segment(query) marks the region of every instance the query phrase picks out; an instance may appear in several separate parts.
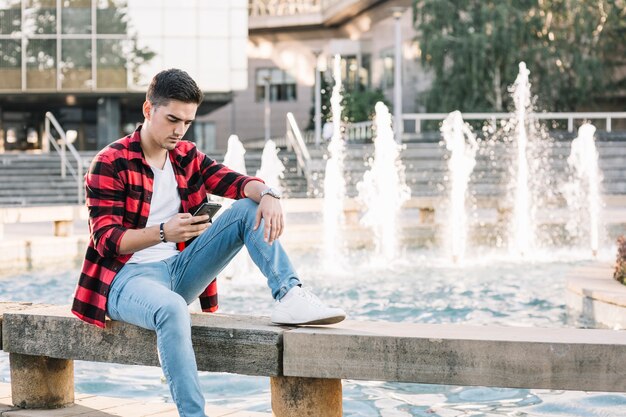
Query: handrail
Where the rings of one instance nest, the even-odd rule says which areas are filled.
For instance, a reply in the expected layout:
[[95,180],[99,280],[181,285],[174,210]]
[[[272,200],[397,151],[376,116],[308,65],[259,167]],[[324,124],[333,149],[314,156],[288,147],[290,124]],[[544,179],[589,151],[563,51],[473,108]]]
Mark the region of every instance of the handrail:
[[345,136],[347,140],[352,141],[367,140],[373,138],[372,126],[373,128],[373,121],[366,121],[360,122],[352,123],[346,126],[346,131]]
[[[84,202],[83,189],[83,162],[81,156],[75,148],[72,143],[68,142],[66,133],[54,116],[51,112],[46,112],[45,117],[45,135],[54,148],[61,157],[61,174],[62,178],[66,178],[66,169],[68,169],[76,181],[77,183],[77,194],[78,204],[82,204]],[[68,161],[66,153],[66,149],[67,147],[77,163],[76,171]],[[50,123],[58,133],[60,137],[60,146],[51,134]]]
[[[568,124],[568,132],[574,132],[574,120],[593,120],[604,119],[606,122],[606,132],[612,132],[612,119],[626,119],[626,112],[534,112],[528,114],[529,118],[540,120],[567,120]],[[430,120],[444,120],[448,115],[448,113],[425,113],[421,114],[413,113],[411,114],[403,114],[402,121],[415,121],[415,126],[414,133],[421,133],[421,121]],[[498,120],[514,118],[514,113],[499,112],[501,113],[462,113],[463,120],[490,120],[494,122]]]
[[298,175],[304,174],[307,181],[307,187],[312,184],[310,169],[311,156],[303,139],[301,132],[293,115],[293,113],[288,112],[286,116],[286,133],[287,147],[288,149],[292,148],[296,154]]

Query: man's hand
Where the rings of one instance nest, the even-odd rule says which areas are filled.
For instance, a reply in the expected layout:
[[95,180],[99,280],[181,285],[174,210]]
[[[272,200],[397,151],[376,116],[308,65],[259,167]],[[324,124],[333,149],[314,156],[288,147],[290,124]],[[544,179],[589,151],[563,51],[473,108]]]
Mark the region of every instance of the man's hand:
[[203,232],[210,226],[208,214],[196,216],[195,217],[188,213],[180,213],[177,214],[164,224],[164,232],[166,241],[171,242],[183,242],[199,235]]
[[284,219],[280,200],[268,195],[261,198],[257,211],[254,230],[257,230],[261,222],[261,219],[264,219],[264,240],[271,245],[273,241],[279,238],[282,234],[284,227]]

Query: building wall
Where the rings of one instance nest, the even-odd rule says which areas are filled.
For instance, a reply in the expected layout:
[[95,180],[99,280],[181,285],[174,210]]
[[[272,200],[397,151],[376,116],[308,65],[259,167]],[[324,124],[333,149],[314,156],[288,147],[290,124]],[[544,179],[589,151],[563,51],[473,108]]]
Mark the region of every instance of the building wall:
[[[371,57],[371,88],[382,87],[383,69],[383,53],[390,50],[393,54],[395,35],[391,7],[403,6],[405,10],[401,18],[403,59],[403,109],[405,113],[418,111],[417,99],[419,92],[427,88],[431,78],[423,71],[418,61],[419,47],[415,41],[411,2],[404,0],[393,0],[380,3],[336,27],[298,27],[261,30],[250,32],[247,52],[248,58],[248,89],[235,94],[232,102],[201,119],[216,125],[216,148],[225,149],[228,137],[233,133],[238,134],[242,141],[258,140],[264,138],[264,103],[255,101],[255,75],[258,68],[271,66],[294,72],[297,80],[297,101],[271,103],[271,137],[277,137],[285,135],[285,118],[288,111],[292,111],[302,131],[308,127],[313,103],[315,76],[314,70],[316,61],[314,52],[320,53],[320,61],[325,61],[327,67],[332,69],[332,56],[336,54],[361,57],[368,53]],[[389,102],[393,102],[393,88],[386,88],[384,92]]]
[[[123,0],[119,1],[85,0],[64,1],[50,0],[0,0],[0,141],[6,140],[6,150],[42,149],[42,129],[45,112],[51,111],[65,129],[78,131],[77,143],[81,149],[97,149],[118,138],[142,119],[140,108],[147,87],[154,74],[166,68],[179,68],[188,72],[205,92],[206,100],[198,113],[210,111],[228,101],[232,92],[247,89],[248,77],[246,48],[248,36],[248,0],[210,1],[188,0]],[[210,132],[210,129],[193,129],[187,136],[193,139],[197,132]]]

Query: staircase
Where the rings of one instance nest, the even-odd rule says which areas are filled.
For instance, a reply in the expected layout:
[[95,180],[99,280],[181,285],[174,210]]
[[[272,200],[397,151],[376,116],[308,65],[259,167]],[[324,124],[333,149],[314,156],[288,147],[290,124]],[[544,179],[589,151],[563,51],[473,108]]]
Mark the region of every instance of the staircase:
[[[60,157],[55,154],[0,154],[0,206],[67,205],[78,204],[77,183],[68,171],[66,178],[61,178]],[[436,142],[409,142],[401,153],[407,184],[411,189],[411,197],[436,197],[445,195],[447,164],[445,147]],[[296,154],[282,146],[278,155],[286,168],[281,184],[286,198],[322,197],[327,150],[325,146],[316,147],[309,145],[313,183],[308,185],[305,176],[297,174]],[[485,147],[477,157],[477,162],[470,181],[469,192],[478,198],[501,198],[507,191],[510,164],[500,158],[512,144],[499,143],[492,148],[495,156],[493,161]],[[599,165],[603,175],[603,191],[605,195],[626,195],[626,131],[609,135],[598,132],[596,144],[600,155]],[[344,163],[347,197],[354,197],[358,195],[356,184],[362,180],[365,172],[369,169],[368,160],[374,154],[374,145],[370,144],[347,144]],[[552,170],[561,176],[565,176],[572,137],[559,136],[547,156],[550,161]],[[248,175],[254,176],[261,165],[262,150],[259,146],[246,146],[245,158]],[[95,153],[80,152],[86,169]],[[223,154],[214,154],[210,156],[218,161],[223,161]]]
[[[278,147],[279,151],[278,156],[285,167],[284,176],[280,181],[284,197],[287,198],[307,198],[307,182],[305,176],[297,174],[297,161],[295,153],[286,149],[286,147]],[[246,168],[248,175],[255,176],[261,166],[262,150],[257,147],[247,147],[245,155]],[[221,161],[223,156],[215,155],[217,161]]]
[[[62,205],[72,205],[79,204],[78,197],[78,185],[76,180],[68,171],[65,178],[62,177],[60,156],[56,154],[39,154],[17,153],[15,154],[0,154],[0,206],[9,207],[13,206]],[[87,165],[96,153],[80,153]],[[75,169],[76,162],[71,161]]]
[[[407,142],[400,155],[405,169],[406,184],[411,188],[411,197],[436,197],[445,195],[446,177],[448,171],[447,158],[448,151],[436,141],[429,142]],[[490,148],[483,146],[482,151],[477,154],[475,167],[470,180],[469,192],[477,198],[497,198],[505,195],[509,184],[511,162],[502,158],[515,144],[499,143]],[[626,194],[626,132],[616,132],[609,134],[599,131],[596,135],[596,145],[600,156],[599,164],[603,177],[603,193],[610,195]],[[365,172],[370,169],[368,161],[374,154],[374,144],[354,144],[348,143],[345,149],[344,170],[346,182],[346,192],[348,197],[354,197],[358,195],[356,184],[362,180]],[[566,181],[571,141],[575,135],[555,135],[553,146],[543,155],[550,164],[546,168],[557,174],[560,180]],[[311,169],[316,180],[312,186],[314,195],[323,196],[326,147],[308,147],[312,160]],[[489,151],[493,151],[493,160]]]

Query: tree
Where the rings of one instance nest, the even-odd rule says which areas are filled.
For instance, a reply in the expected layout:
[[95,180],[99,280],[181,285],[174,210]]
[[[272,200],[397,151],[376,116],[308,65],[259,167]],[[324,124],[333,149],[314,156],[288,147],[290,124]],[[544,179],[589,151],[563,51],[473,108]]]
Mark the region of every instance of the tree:
[[[342,88],[343,98],[341,103],[343,108],[342,113],[342,119],[346,122],[353,123],[371,120],[373,117],[375,104],[379,101],[384,102],[391,110],[391,106],[380,89],[369,89],[362,84],[355,88],[350,89],[346,88]],[[322,123],[332,120],[332,111],[330,101],[334,82],[330,71],[325,71],[321,77],[321,117]],[[315,103],[313,93],[313,105],[310,110],[310,116],[309,123],[307,130],[314,130]]]
[[458,109],[464,111],[504,111],[510,106],[507,88],[515,79],[520,61],[525,61],[531,72],[533,88],[540,98],[542,107],[554,111],[563,111],[596,107],[605,100],[626,87],[626,76],[618,73],[626,64],[626,0],[414,0],[414,15],[423,64],[434,72],[434,82],[423,103],[429,112],[446,112]]
[[376,103],[380,101],[384,103],[392,110],[381,89],[366,89],[363,87],[345,93],[343,102],[344,110],[342,115],[345,120],[351,123],[361,122],[365,121],[372,120]]

